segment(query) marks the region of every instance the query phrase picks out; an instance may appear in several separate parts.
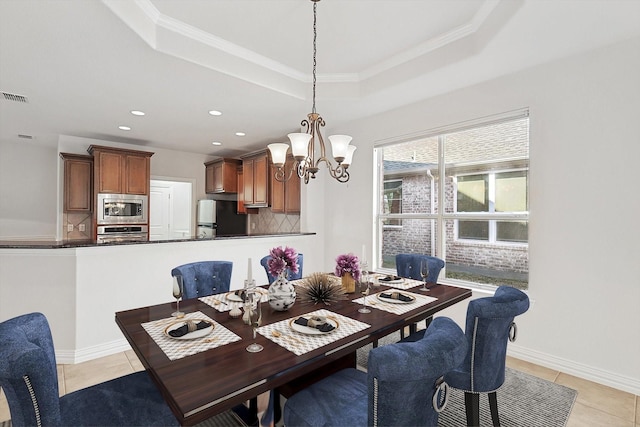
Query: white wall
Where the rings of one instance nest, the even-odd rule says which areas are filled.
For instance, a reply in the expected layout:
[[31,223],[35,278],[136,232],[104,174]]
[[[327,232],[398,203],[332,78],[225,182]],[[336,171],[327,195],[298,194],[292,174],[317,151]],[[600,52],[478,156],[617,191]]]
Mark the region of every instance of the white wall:
[[327,183],[325,210],[327,236],[325,252],[327,260],[348,248],[356,253],[361,242],[368,241],[368,229],[374,218],[364,207],[373,205],[370,188],[373,177],[371,147],[377,141],[414,133],[524,107],[530,107],[530,259],[529,292],[533,307],[519,319],[519,341],[510,349],[519,356],[534,362],[640,394],[640,245],[640,227],[637,222],[640,209],[640,192],[636,187],[640,142],[636,123],[640,114],[640,38],[606,48],[540,66],[353,123],[335,132],[351,134],[358,148],[352,169],[352,178],[348,185]]
[[58,161],[58,154],[55,147],[42,147],[35,141],[19,141],[15,142],[0,142],[0,239],[8,240],[29,238],[31,240],[55,240],[56,236],[57,189],[58,175],[57,169]]

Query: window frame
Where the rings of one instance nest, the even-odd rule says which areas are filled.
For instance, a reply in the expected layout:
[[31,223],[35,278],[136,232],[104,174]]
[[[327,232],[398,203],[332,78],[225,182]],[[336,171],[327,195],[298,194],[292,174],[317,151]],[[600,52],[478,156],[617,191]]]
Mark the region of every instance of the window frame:
[[[517,168],[493,169],[489,171],[466,172],[455,175],[453,183],[455,196],[453,199],[453,210],[456,215],[462,214],[470,218],[459,218],[454,221],[454,239],[457,241],[481,244],[506,246],[510,245],[521,246],[528,246],[529,242],[510,241],[498,240],[497,235],[497,222],[507,222],[503,215],[510,215],[509,220],[514,221],[513,215],[529,215],[529,210],[522,211],[500,212],[495,212],[496,196],[496,175],[512,172],[525,172],[527,192],[527,205],[529,201],[528,193],[529,183],[529,167],[519,167]],[[458,177],[465,176],[472,176],[475,175],[488,175],[488,211],[468,212],[458,212],[457,207],[458,199],[457,195],[458,191]],[[464,238],[459,237],[459,220],[480,220],[485,221],[485,219],[471,218],[477,215],[485,216],[489,215],[497,217],[493,219],[487,219],[488,225],[488,240]],[[523,218],[519,221],[525,221]],[[530,220],[526,219],[527,223]]]
[[[451,125],[444,126],[407,135],[379,140],[374,143],[374,164],[376,168],[374,180],[374,195],[377,208],[373,211],[375,220],[373,242],[376,253],[373,267],[383,272],[395,273],[392,268],[382,268],[383,232],[388,228],[381,226],[384,218],[432,220],[432,239],[434,234],[437,242],[433,255],[446,259],[447,246],[452,243],[446,241],[446,225],[449,220],[474,219],[492,221],[525,221],[530,225],[530,150],[527,146],[527,156],[507,158],[492,162],[482,162],[483,166],[498,173],[513,170],[527,170],[527,212],[459,213],[446,211],[445,185],[438,185],[436,190],[437,196],[435,213],[409,213],[386,215],[381,213],[382,202],[381,197],[385,179],[384,168],[383,149],[394,145],[436,137],[438,138],[438,165],[431,169],[440,183],[446,183],[447,173],[451,176],[451,170],[445,163],[444,139],[448,134],[527,118],[527,145],[530,141],[530,125],[528,108],[524,108]],[[448,277],[446,276],[446,264],[440,277],[443,283],[465,286],[480,290],[495,291],[496,285]],[[529,235],[526,242],[500,241],[493,243],[494,247],[512,248],[526,248],[528,264]],[[480,163],[473,165],[465,165],[462,169],[477,167]],[[489,241],[473,241],[488,246]],[[462,243],[472,243],[470,239],[464,239]]]

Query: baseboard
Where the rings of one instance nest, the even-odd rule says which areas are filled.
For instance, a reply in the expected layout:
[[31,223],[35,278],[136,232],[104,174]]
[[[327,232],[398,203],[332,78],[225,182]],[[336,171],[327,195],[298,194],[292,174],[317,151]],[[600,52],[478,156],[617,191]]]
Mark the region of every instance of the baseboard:
[[612,372],[596,368],[570,360],[561,358],[534,350],[521,347],[514,344],[509,344],[508,349],[508,355],[518,359],[524,360],[532,363],[604,385],[636,395],[640,395],[640,380],[633,378],[623,376]]
[[74,351],[72,350],[56,350],[55,354],[57,363],[62,364],[75,364],[111,355],[122,351],[131,350],[131,348],[125,338],[107,343]]

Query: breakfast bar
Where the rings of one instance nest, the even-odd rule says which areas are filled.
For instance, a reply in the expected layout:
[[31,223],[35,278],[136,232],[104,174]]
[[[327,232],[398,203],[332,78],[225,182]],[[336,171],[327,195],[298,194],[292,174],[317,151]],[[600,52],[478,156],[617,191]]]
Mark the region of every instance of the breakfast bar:
[[[59,363],[78,363],[128,349],[128,345],[113,321],[113,313],[134,308],[173,301],[171,269],[184,263],[215,259],[233,262],[231,289],[240,289],[246,276],[248,258],[258,260],[274,246],[288,245],[296,247],[306,258],[305,268],[309,271],[330,271],[334,266],[319,263],[324,257],[319,248],[323,246],[315,233],[294,233],[279,235],[217,237],[213,239],[188,239],[165,241],[96,244],[91,242],[0,242],[0,267],[4,283],[12,285],[0,287],[0,308],[3,318],[9,318],[29,312],[39,311],[46,315],[50,323]],[[258,262],[253,262],[253,275],[260,285],[267,284],[267,276]]]

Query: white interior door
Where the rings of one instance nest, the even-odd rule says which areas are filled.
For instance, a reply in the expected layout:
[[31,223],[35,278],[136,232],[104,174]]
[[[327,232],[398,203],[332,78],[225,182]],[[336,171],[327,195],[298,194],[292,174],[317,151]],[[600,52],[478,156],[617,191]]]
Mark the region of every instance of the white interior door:
[[170,186],[154,185],[150,186],[149,211],[149,240],[166,240],[170,238],[171,234],[172,189]]

